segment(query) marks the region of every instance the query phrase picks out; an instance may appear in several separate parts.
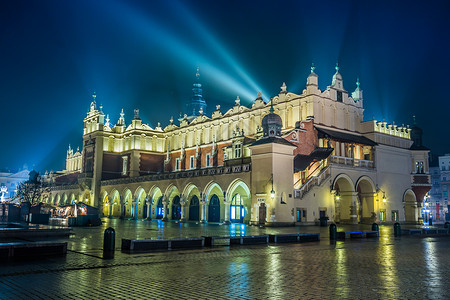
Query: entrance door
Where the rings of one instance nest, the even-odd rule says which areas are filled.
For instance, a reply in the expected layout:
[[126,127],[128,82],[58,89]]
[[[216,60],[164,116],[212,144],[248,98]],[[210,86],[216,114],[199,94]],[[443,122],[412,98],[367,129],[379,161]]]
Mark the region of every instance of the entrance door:
[[230,221],[234,223],[242,223],[243,219],[245,215],[245,209],[243,205],[243,202],[240,195],[239,194],[235,194],[232,198],[230,209]]
[[265,203],[261,203],[259,207],[259,224],[265,224],[266,218],[266,208]]
[[189,220],[192,221],[199,221],[199,201],[197,196],[195,194],[191,199],[189,207]]
[[306,209],[300,208],[298,208],[297,211],[297,217],[296,215],[297,222],[306,222],[307,220],[307,213]]
[[180,220],[181,218],[181,211],[180,198],[179,196],[175,196],[173,199],[172,204],[172,220]]
[[210,202],[208,208],[208,222],[220,222],[220,202],[218,196],[214,194],[210,199]]

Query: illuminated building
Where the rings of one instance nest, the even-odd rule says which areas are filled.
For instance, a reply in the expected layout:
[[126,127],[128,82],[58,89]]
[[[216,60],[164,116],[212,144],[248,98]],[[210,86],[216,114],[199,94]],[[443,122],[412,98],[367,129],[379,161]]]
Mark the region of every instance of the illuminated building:
[[16,195],[17,189],[18,184],[25,181],[29,179],[29,172],[26,166],[24,166],[24,169],[19,171],[4,170],[0,170],[0,201],[8,201],[12,199]]
[[164,128],[159,124],[154,128],[142,123],[137,108],[130,123],[126,123],[123,109],[116,124],[111,124],[102,107],[97,107],[95,94],[84,122],[83,149],[74,153],[69,149],[65,174],[54,178],[55,184],[47,198],[53,203],[82,202],[101,208],[105,216],[207,222],[241,222],[253,224],[286,225],[297,223],[315,224],[322,216],[339,223],[406,222],[414,223],[419,220],[421,202],[431,185],[428,170],[428,149],[421,145],[421,130],[374,120],[363,121],[363,94],[358,80],[354,91],[350,93],[346,90],[338,66],[330,84],[324,92],[318,88],[318,76],[312,67],[305,89],[298,94],[288,91],[284,82],[279,93],[266,104],[259,93],[250,108],[242,105],[238,96],[233,107],[223,112],[218,105],[210,117],[206,115],[199,80],[194,84],[192,105],[199,110],[180,119],[177,126],[172,119]]

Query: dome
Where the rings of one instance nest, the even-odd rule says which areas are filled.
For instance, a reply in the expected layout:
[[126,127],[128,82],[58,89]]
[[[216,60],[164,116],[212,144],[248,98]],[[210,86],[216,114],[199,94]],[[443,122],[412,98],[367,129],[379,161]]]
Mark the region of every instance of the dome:
[[262,120],[263,135],[264,137],[269,136],[281,136],[282,121],[281,117],[277,114],[274,113],[273,107],[271,107],[270,112],[270,113],[265,116]]

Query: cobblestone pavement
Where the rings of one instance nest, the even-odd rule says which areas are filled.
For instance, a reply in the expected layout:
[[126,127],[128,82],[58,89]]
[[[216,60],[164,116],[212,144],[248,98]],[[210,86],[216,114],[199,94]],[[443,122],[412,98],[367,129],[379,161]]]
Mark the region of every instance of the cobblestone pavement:
[[[308,227],[264,228],[249,226],[204,225],[115,220],[109,220],[100,228],[74,228],[75,236],[69,239],[69,251],[66,257],[56,257],[30,261],[0,262],[0,299],[447,299],[450,292],[448,281],[450,277],[450,237],[419,238],[402,236],[394,239],[392,226],[380,226],[380,238],[332,242],[328,241],[328,229],[314,226]],[[101,260],[103,231],[110,225],[116,228],[117,239],[115,248],[120,249],[120,238],[156,238],[191,237],[205,235],[250,234],[309,232],[321,232],[321,241],[312,243],[253,246],[214,247],[201,249],[158,252],[132,255],[116,251],[114,260]],[[370,229],[361,225],[358,229]]]

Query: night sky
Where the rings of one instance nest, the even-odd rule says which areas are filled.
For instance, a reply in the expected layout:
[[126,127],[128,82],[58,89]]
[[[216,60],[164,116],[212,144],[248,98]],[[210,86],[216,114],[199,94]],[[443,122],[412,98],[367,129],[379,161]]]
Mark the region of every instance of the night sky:
[[305,86],[311,63],[315,64],[321,90],[330,85],[336,61],[340,66],[345,88],[353,92],[358,75],[364,92],[365,120],[377,119],[400,125],[413,123],[412,116],[416,114],[417,124],[424,129],[424,144],[437,154],[450,153],[449,115],[450,53],[450,1],[442,1],[172,1],[60,1],[11,1],[0,1],[0,74],[1,120],[2,124],[0,168],[20,168],[25,164],[40,171],[65,169],[65,152],[69,144],[74,148],[81,145],[83,122],[94,92],[108,115],[115,124],[123,107],[127,124],[132,120],[134,108],[139,108],[141,119],[152,126],[168,124],[171,116],[176,119],[190,100],[196,67],[199,65],[208,115],[220,104],[223,112],[232,106],[238,94],[242,104],[250,106],[260,90],[266,101],[279,93],[282,82],[286,82],[289,91],[300,94]]

